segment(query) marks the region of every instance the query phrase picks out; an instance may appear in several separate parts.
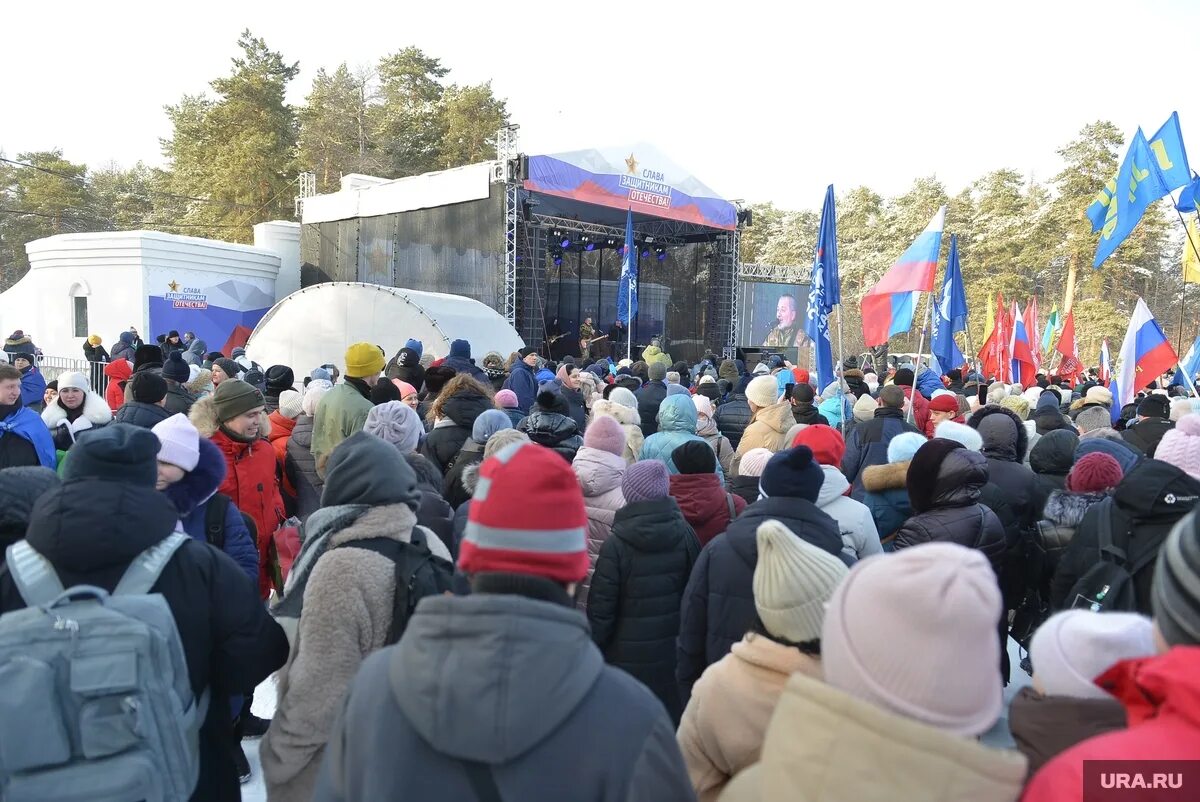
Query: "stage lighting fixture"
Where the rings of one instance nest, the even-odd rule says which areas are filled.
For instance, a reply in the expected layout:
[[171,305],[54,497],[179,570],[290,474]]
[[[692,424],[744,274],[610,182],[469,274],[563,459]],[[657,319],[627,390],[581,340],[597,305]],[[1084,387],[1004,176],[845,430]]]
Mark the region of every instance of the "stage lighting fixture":
[[594,251],[596,244],[591,237],[585,234],[581,238],[581,242],[583,245],[583,250],[589,252]]
[[563,236],[560,244],[562,248],[566,249],[571,247],[571,241],[569,237]]
[[615,237],[607,237],[605,244],[606,247],[615,247],[617,242]]
[[554,266],[560,266],[563,261],[563,253],[561,248],[556,245],[552,245],[550,249],[550,253]]
[[655,248],[655,254],[658,261],[661,262],[665,260],[667,256],[666,248],[659,246]]
[[643,247],[643,248],[641,252],[641,257],[644,258],[648,258],[650,254],[650,252],[648,248]]

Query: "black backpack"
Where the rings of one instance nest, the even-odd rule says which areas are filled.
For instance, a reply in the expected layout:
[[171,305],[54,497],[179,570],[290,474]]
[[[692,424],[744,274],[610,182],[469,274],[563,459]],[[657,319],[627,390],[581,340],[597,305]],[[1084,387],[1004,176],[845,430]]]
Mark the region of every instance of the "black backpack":
[[1088,609],[1098,612],[1116,611],[1139,612],[1134,579],[1140,572],[1154,563],[1158,554],[1158,548],[1149,549],[1135,561],[1131,563],[1126,550],[1129,545],[1128,530],[1119,545],[1114,542],[1112,520],[1112,498],[1107,498],[1097,504],[1098,512],[1097,532],[1098,536],[1099,559],[1076,582],[1066,597],[1066,602],[1070,607]]
[[[206,542],[218,549],[224,550],[225,544],[225,519],[229,508],[232,503],[230,497],[217,492],[209,501],[205,513],[205,528]],[[257,546],[256,527],[252,519],[245,513],[238,510],[250,533],[251,539]]]
[[427,532],[420,527],[413,527],[411,541],[407,543],[384,537],[351,541],[334,548],[352,547],[369,550],[386,557],[394,563],[396,583],[392,620],[385,645],[395,644],[403,634],[419,600],[427,596],[443,594],[451,589],[454,572],[453,566],[449,561],[433,555],[426,544]]

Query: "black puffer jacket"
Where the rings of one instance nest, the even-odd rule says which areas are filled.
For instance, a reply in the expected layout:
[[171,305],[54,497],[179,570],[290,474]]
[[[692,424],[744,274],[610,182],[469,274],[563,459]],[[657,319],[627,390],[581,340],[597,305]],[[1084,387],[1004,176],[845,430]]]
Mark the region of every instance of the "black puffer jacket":
[[676,646],[680,625],[680,604],[692,567],[701,551],[699,541],[673,498],[628,504],[615,514],[611,533],[601,547],[588,596],[587,611],[593,639],[608,663],[624,670],[645,684],[663,703],[677,726],[683,709],[676,680]]
[[759,500],[747,506],[728,528],[705,546],[692,572],[682,605],[677,674],[685,706],[690,696],[692,686],[708,666],[724,657],[735,642],[741,640],[757,617],[752,588],[753,573],[757,562],[757,527],[767,519],[777,520],[807,542],[849,562],[853,560],[842,553],[843,544],[838,523],[814,504],[801,498],[772,497]]
[[485,444],[479,443],[469,437],[462,447],[452,467],[447,472],[441,485],[441,495],[452,508],[456,508],[471,497],[471,493],[466,490],[462,481],[463,471],[469,466],[483,462],[483,452]]
[[1128,443],[1138,449],[1148,457],[1153,457],[1158,446],[1166,432],[1175,428],[1175,423],[1170,421],[1157,418],[1147,418],[1127,427],[1122,434],[1123,439]]
[[123,423],[149,429],[174,414],[165,407],[154,404],[132,401],[127,401],[118,409],[113,418],[113,423]]
[[716,409],[715,418],[718,428],[723,435],[728,438],[732,447],[736,450],[745,429],[751,422],[752,416],[747,397],[744,392],[734,392],[729,395],[726,401]]
[[[968,420],[969,425],[979,430],[984,440],[982,451],[988,462],[988,481],[981,497],[981,502],[993,508],[1003,523],[1011,541],[1032,530],[1042,511],[1036,508],[1039,496],[1033,471],[1023,463],[1028,445],[1027,430],[1018,416],[1006,408],[995,405],[987,405],[974,413]],[[987,421],[993,416],[1003,416],[1012,426]]]
[[740,496],[746,500],[747,504],[752,504],[759,499],[759,485],[761,478],[760,476],[740,476],[727,477],[727,485],[729,492]]
[[434,425],[420,448],[420,453],[428,459],[444,474],[452,467],[453,461],[469,438],[476,418],[486,410],[494,408],[492,400],[478,392],[470,391],[460,393],[446,400],[443,406],[444,418]]
[[1035,486],[1037,493],[1035,504],[1035,510],[1039,518],[1043,516],[1043,510],[1046,500],[1052,492],[1065,489],[1066,476],[1073,465],[1075,458],[1074,453],[1079,441],[1077,436],[1071,430],[1054,430],[1039,438],[1029,454],[1029,465],[1035,476]]
[[1129,471],[1115,489],[1111,502],[1094,504],[1089,508],[1061,560],[1052,580],[1050,602],[1055,610],[1071,606],[1070,591],[1074,584],[1099,558],[1099,515],[1110,515],[1114,544],[1124,547],[1131,565],[1148,558],[1147,566],[1133,575],[1139,613],[1151,615],[1150,594],[1155,565],[1151,556],[1156,555],[1174,524],[1200,502],[1200,482],[1173,465],[1153,459],[1145,459]]
[[313,418],[302,413],[298,418],[288,441],[284,469],[287,477],[296,492],[296,514],[303,521],[320,507],[323,481],[316,471],[314,458],[311,452],[313,429]]
[[[922,446],[909,467],[909,496],[915,514],[900,527],[893,542],[895,550],[931,542],[950,542],[979,550],[988,558],[998,575],[1005,564],[1005,540],[1004,529],[994,512],[979,502],[982,488],[988,482],[988,464],[984,456],[956,444],[941,446],[944,450],[931,482],[915,483],[915,476],[926,478],[935,470],[934,466],[926,463],[930,455],[921,453],[929,449],[937,450],[934,445]],[[949,441],[930,441],[938,446]]]
[[1088,510],[1094,505],[1107,497],[1107,493],[1073,493],[1064,489],[1050,492],[1044,507],[1043,518],[1038,524],[1040,550],[1043,554],[1044,567],[1040,573],[1044,575],[1044,583],[1047,587],[1050,580]]
[[442,478],[437,469],[428,459],[416,453],[402,455],[416,475],[421,501],[417,513],[417,523],[432,530],[446,546],[452,556],[456,556],[454,545],[454,510],[441,495],[440,490]]
[[181,385],[177,384],[169,385],[165,401],[165,407],[170,414],[182,414],[187,415],[197,399]]
[[638,403],[638,411],[642,422],[641,427],[646,438],[658,431],[657,417],[659,408],[667,393],[667,387],[663,381],[650,381],[635,392]]
[[797,424],[813,425],[829,425],[828,421],[817,409],[811,402],[798,402],[793,404],[792,408],[792,412],[794,419]]
[[[193,690],[198,697],[207,687],[213,694],[200,733],[200,776],[192,800],[239,800],[240,790],[232,755],[236,744],[231,726],[229,698],[254,688],[287,660],[288,646],[283,630],[268,615],[254,584],[230,557],[202,542],[190,539],[171,557],[151,591],[163,596],[171,610],[178,629]],[[167,496],[150,487],[85,479],[69,481],[40,497],[28,529],[27,542],[50,561],[64,586],[95,585],[111,592],[134,557],[173,532],[179,513]],[[26,607],[9,573],[0,573],[0,614]]]
[[532,442],[552,449],[569,462],[573,461],[575,454],[583,444],[576,422],[568,415],[556,412],[545,411],[535,406],[532,412],[516,427],[527,434]]

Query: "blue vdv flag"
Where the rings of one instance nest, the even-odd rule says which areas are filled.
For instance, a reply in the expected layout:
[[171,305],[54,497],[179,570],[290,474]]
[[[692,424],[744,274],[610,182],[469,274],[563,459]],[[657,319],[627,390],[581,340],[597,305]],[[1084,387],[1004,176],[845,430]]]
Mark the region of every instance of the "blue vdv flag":
[[1180,361],[1179,367],[1183,370],[1177,369],[1170,385],[1188,386],[1188,384],[1184,379],[1185,374],[1188,379],[1193,379],[1200,370],[1200,337],[1198,337],[1184,357]]
[[805,331],[813,343],[816,356],[816,370],[819,388],[835,381],[835,369],[829,332],[829,318],[834,306],[840,303],[840,285],[837,261],[835,201],[833,185],[829,184],[823,205],[811,277],[811,285],[808,301]]
[[1193,175],[1191,182],[1187,184],[1181,192],[1178,200],[1176,203],[1176,209],[1180,212],[1197,212],[1197,207],[1196,196],[1200,189],[1200,176]]
[[1168,194],[1170,189],[1164,179],[1157,160],[1139,127],[1117,174],[1115,193],[1108,206],[1093,266],[1097,269],[1107,259],[1133,230],[1150,204]]
[[936,357],[942,372],[963,365],[966,361],[954,338],[953,334],[966,328],[967,308],[963,281],[957,247],[957,236],[952,234],[947,268],[945,272],[941,295],[933,319],[933,328],[931,342],[931,353]]
[[633,317],[637,314],[638,275],[637,270],[637,251],[634,244],[632,212],[630,208],[627,213],[624,254],[618,289],[617,308],[617,318],[625,322],[627,330],[631,329]]
[[[1182,138],[1177,112],[1173,112],[1171,116],[1147,142],[1149,149],[1153,154],[1167,192],[1190,183],[1192,178]],[[1101,231],[1105,225],[1118,183],[1118,178],[1114,177],[1108,181],[1089,206],[1086,213],[1092,224],[1092,231]],[[1194,211],[1194,203],[1192,209],[1180,208],[1180,211]]]

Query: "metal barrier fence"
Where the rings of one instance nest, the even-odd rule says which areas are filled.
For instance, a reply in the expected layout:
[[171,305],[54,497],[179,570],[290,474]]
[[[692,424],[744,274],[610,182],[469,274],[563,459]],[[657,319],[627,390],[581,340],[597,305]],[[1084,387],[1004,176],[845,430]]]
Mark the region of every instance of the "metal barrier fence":
[[93,362],[83,359],[78,359],[48,355],[39,356],[39,366],[47,382],[55,380],[62,374],[70,372],[81,372],[88,378],[92,390],[102,396],[106,392],[108,377],[103,374],[107,363]]

